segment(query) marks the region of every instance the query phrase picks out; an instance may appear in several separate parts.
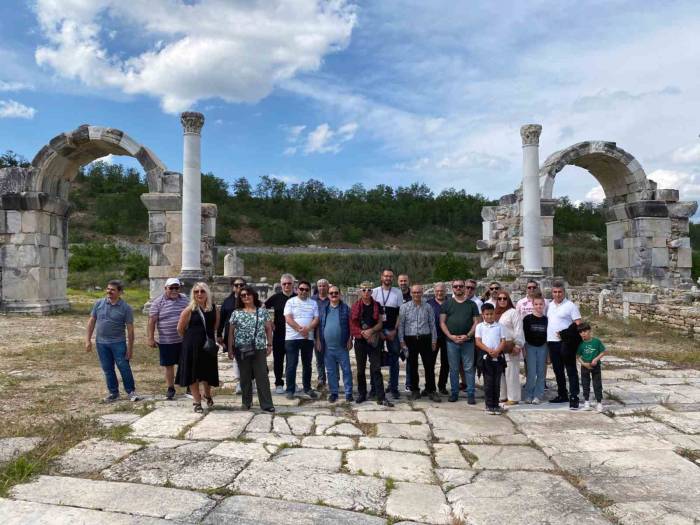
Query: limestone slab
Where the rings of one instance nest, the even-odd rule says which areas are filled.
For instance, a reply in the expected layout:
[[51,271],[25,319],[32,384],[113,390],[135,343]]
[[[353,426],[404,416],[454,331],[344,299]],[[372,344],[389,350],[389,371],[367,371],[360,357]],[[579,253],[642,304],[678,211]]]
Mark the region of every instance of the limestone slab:
[[376,427],[377,431],[377,437],[388,438],[402,438],[418,440],[430,440],[432,437],[431,428],[426,424],[417,424],[419,425],[409,424],[378,423]]
[[435,443],[433,447],[435,457],[435,461],[439,467],[446,468],[470,468],[469,464],[464,457],[458,445],[454,444],[439,444]]
[[165,449],[147,448],[133,454],[121,462],[103,471],[102,475],[106,479],[114,481],[125,481],[155,485],[171,485],[179,488],[210,489],[218,488],[229,484],[244,467],[248,461],[243,459],[225,457],[198,451],[183,451],[182,447],[175,449]]
[[323,435],[325,431],[330,427],[343,422],[350,422],[347,418],[336,416],[323,414],[318,416],[315,418],[316,432],[314,432],[318,435]]
[[[561,477],[549,473],[516,471],[487,471],[479,473],[470,483],[458,487],[448,492],[447,497],[455,515],[468,519],[470,523],[482,525],[501,525],[505,523],[513,525],[528,525],[544,523],[553,523],[567,525],[609,525],[609,521],[571,485]],[[498,511],[494,513],[494,505],[496,501],[503,504],[498,504]]]
[[524,446],[477,445],[463,445],[463,448],[470,454],[476,456],[477,460],[471,465],[475,469],[494,469],[517,470],[546,470],[553,469],[554,465],[547,458],[542,452],[532,447]]
[[243,440],[252,441],[269,445],[279,446],[285,444],[291,446],[298,446],[301,441],[299,437],[291,435],[274,434],[257,432],[246,432],[240,436]]
[[102,425],[107,428],[111,428],[117,426],[126,425],[130,425],[141,417],[137,414],[125,412],[117,412],[119,413],[106,414],[99,417],[99,420]]
[[35,448],[42,440],[42,438],[36,437],[12,437],[10,438],[4,438],[0,439],[0,463],[8,462],[20,455],[28,452]]
[[65,525],[88,524],[115,525],[165,525],[172,524],[171,521],[155,518],[136,516],[128,514],[101,511],[81,508],[24,501],[18,500],[0,499],[0,514],[2,518],[3,525]]
[[654,417],[683,432],[689,434],[700,434],[700,412],[675,412],[668,410],[659,410],[654,412]]
[[354,436],[362,436],[363,434],[362,430],[350,423],[342,423],[332,426],[325,430],[324,434],[327,435]]
[[136,421],[132,425],[132,435],[140,437],[177,437],[187,427],[197,422],[203,415],[178,407],[166,407],[157,409]]
[[291,434],[296,435],[306,435],[310,434],[314,423],[314,418],[310,416],[306,415],[295,415],[287,418],[287,422],[291,430]]
[[696,501],[685,502],[681,503],[664,501],[638,501],[640,502],[620,503],[608,507],[607,511],[618,520],[621,525],[697,525],[700,514],[700,504]]
[[[240,473],[230,488],[242,494],[309,503],[323,502],[328,505],[348,510],[361,511],[382,512],[386,496],[385,482],[379,479],[348,475],[343,473],[333,473],[304,468],[290,468],[270,462],[254,462]],[[313,483],[313,490],[308,486],[311,479]]]
[[354,473],[362,472],[366,475],[376,475],[386,478],[390,477],[396,480],[433,483],[432,463],[429,458],[423,455],[383,450],[366,449],[362,450],[350,451],[346,453],[347,468]]
[[246,432],[259,432],[263,433],[270,432],[272,427],[272,422],[273,416],[269,414],[259,414],[254,416],[246,428]]
[[232,523],[239,525],[325,525],[333,523],[352,525],[382,525],[386,523],[384,519],[375,516],[317,505],[250,496],[232,496],[222,501],[203,521],[204,525],[226,525]]
[[508,411],[507,417],[517,424],[520,430],[529,437],[539,434],[548,434],[552,432],[583,433],[600,432],[609,432],[622,429],[612,418],[596,412],[539,410]]
[[11,496],[17,499],[36,502],[124,513],[133,515],[184,521],[197,522],[214,506],[215,502],[201,493],[177,489],[134,484],[66,477],[40,476],[30,483],[15,486],[11,491]]
[[416,423],[426,423],[426,418],[424,413],[420,411],[394,410],[387,410],[383,411],[373,411],[357,412],[357,420],[362,423],[368,423],[372,424],[381,423],[397,423],[401,424]]
[[336,472],[340,470],[342,457],[342,452],[338,450],[326,449],[304,448],[289,448],[281,451],[273,458],[273,462],[291,469],[303,467],[310,469],[325,470],[325,471]]
[[186,439],[201,440],[218,440],[235,439],[241,434],[253,417],[252,412],[241,412],[225,410],[209,412],[205,417],[190,429],[186,434]]
[[277,433],[288,434],[293,434],[285,418],[281,417],[274,417],[273,422],[273,432]]
[[426,415],[432,427],[434,436],[441,442],[452,442],[469,443],[476,439],[487,437],[513,434],[517,432],[512,422],[505,417],[494,417],[485,414],[482,409],[476,410],[466,409],[464,407],[460,410],[439,408],[428,411]]
[[311,448],[345,450],[352,450],[354,447],[354,443],[351,438],[344,436],[307,436],[302,439],[301,444],[302,447]]
[[430,450],[426,441],[420,440],[393,438],[371,437],[361,437],[358,442],[358,448],[374,449],[391,450],[399,452],[405,452],[426,454],[430,454]]
[[602,433],[577,433],[573,435],[565,432],[561,433],[541,434],[533,435],[532,439],[544,452],[548,456],[569,452],[587,451],[592,452],[598,451],[649,450],[663,449],[672,450],[676,445],[661,437],[652,435],[642,430],[626,428],[621,431]]
[[409,520],[413,520],[424,523],[442,525],[451,523],[451,510],[442,491],[439,486],[417,483],[398,482],[387,499],[386,511],[387,515]]
[[271,453],[264,444],[253,442],[252,443],[235,441],[227,441],[219,444],[208,452],[208,453],[220,456],[244,460],[250,460],[263,461],[269,459]]
[[443,486],[446,492],[458,486],[470,483],[477,473],[475,470],[443,468],[439,468],[434,470],[438,479]]
[[141,445],[104,440],[94,438],[82,442],[73,447],[61,456],[56,462],[56,467],[59,472],[70,475],[77,475],[97,472],[108,467],[120,459],[141,448]]

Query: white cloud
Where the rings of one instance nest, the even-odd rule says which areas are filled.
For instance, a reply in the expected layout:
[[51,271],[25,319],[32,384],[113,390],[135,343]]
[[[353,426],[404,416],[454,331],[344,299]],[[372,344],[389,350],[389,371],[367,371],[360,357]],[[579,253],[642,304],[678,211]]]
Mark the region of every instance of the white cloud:
[[21,82],[15,82],[11,81],[9,82],[0,80],[0,92],[20,91],[33,89],[33,85]]
[[36,113],[36,109],[25,105],[11,99],[7,100],[0,100],[0,118],[12,118],[33,119]]
[[[342,0],[274,0],[263,2],[232,2],[221,0],[203,0],[194,4],[169,0],[152,0],[148,2],[124,2],[119,0],[38,0],[35,10],[46,44],[36,48],[37,64],[50,67],[60,76],[78,80],[88,86],[99,88],[116,88],[128,94],[146,94],[160,98],[163,109],[168,112],[178,112],[190,107],[199,100],[219,97],[229,102],[256,102],[268,95],[277,84],[302,72],[315,71],[320,67],[324,56],[347,47],[356,19],[355,8]],[[139,31],[143,50],[126,54],[108,51],[103,40],[121,26]]]
[[680,147],[672,152],[671,157],[672,162],[679,164],[700,164],[700,144],[697,145]]
[[648,178],[656,182],[659,189],[679,189],[681,200],[696,200],[700,199],[700,174],[696,173],[690,173],[682,171],[658,169],[648,174]]
[[[587,192],[583,200],[583,201],[601,203],[605,198],[605,194],[602,186],[598,185]],[[577,202],[578,203],[582,202],[579,199]]]
[[343,144],[353,139],[358,128],[357,122],[349,122],[340,126],[337,130],[333,130],[328,123],[322,123],[303,137],[303,133],[307,126],[301,125],[286,127],[287,131],[287,141],[293,144],[284,150],[284,155],[290,156],[295,154],[301,149],[306,155],[314,153],[338,153],[342,148]]

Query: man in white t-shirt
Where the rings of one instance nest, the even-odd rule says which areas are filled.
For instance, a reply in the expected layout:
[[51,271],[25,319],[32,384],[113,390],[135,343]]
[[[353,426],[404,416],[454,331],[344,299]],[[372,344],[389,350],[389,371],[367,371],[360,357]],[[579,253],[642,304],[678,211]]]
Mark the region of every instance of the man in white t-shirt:
[[[571,409],[577,409],[579,402],[578,396],[579,392],[579,380],[575,352],[569,352],[563,351],[560,332],[567,329],[573,323],[579,324],[581,320],[581,315],[578,307],[571,301],[565,298],[565,291],[563,282],[555,281],[552,286],[552,300],[547,308],[548,323],[547,328],[547,341],[553,370],[556,378],[558,394],[554,399],[550,400],[551,403],[564,403],[568,401]],[[567,393],[567,375],[569,383],[569,390]]]
[[312,362],[314,347],[314,330],[319,322],[319,311],[317,302],[310,298],[311,284],[305,280],[300,280],[298,286],[298,295],[289,299],[284,305],[284,315],[286,323],[285,330],[286,374],[286,396],[289,400],[294,398],[296,383],[296,372],[300,351],[302,363],[302,379],[304,392],[312,399],[316,399],[318,395],[311,387]]
[[472,279],[467,279],[465,282],[466,298],[474,302],[477,306],[480,312],[483,305],[483,301],[475,294],[477,286],[477,282]]

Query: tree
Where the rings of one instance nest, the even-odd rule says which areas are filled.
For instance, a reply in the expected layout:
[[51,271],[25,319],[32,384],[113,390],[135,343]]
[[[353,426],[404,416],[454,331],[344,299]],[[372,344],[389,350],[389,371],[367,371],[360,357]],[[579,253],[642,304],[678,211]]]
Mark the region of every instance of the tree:
[[13,167],[21,167],[25,168],[31,166],[27,159],[11,150],[7,150],[4,154],[0,156],[0,168]]

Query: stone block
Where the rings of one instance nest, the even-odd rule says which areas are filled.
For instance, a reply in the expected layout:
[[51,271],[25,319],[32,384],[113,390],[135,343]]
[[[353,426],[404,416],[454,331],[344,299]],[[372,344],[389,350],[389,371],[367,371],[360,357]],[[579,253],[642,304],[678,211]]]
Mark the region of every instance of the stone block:
[[696,212],[698,208],[698,203],[695,201],[685,201],[681,202],[670,203],[667,205],[670,218],[688,218],[693,216]]
[[166,232],[166,217],[165,213],[159,212],[149,212],[149,232]]
[[201,214],[202,218],[216,218],[218,214],[218,209],[216,204],[208,203],[201,203]]
[[149,234],[149,242],[152,244],[164,244],[170,242],[170,232],[153,232]]
[[499,205],[502,206],[515,204],[517,202],[517,198],[515,194],[506,194],[508,195],[503,195],[499,200]]
[[490,221],[483,221],[482,224],[482,238],[485,239],[489,239],[491,238],[492,226],[492,222]]
[[119,146],[123,149],[127,151],[130,156],[136,156],[141,146],[137,143],[127,135],[123,134],[119,140]]
[[61,248],[62,250],[63,246],[63,239],[59,237],[56,235],[49,235],[49,241],[48,245],[52,248],[57,248],[55,249]]
[[651,217],[641,218],[641,217],[630,220],[630,236],[654,237],[655,236],[670,237],[671,233],[671,221],[666,218],[655,218]]
[[542,246],[542,264],[543,268],[545,267],[552,268],[554,264],[554,252],[552,246]]
[[169,171],[164,172],[162,177],[163,183],[163,193],[173,193],[181,195],[182,193],[182,174],[177,172]]
[[678,248],[677,253],[677,267],[682,268],[692,268],[692,252],[691,248],[687,247],[681,247],[683,248]]
[[151,192],[140,195],[140,198],[145,207],[151,212],[162,211],[180,211],[182,207],[182,199],[180,194],[174,193],[157,193]]
[[632,218],[651,217],[655,218],[668,217],[669,215],[669,206],[664,202],[648,200],[638,200],[640,201],[627,203],[625,207],[628,217]]
[[169,266],[170,262],[164,254],[162,249],[163,245],[154,244],[150,246],[149,259],[149,266]]
[[7,210],[5,213],[6,218],[5,229],[5,233],[19,233],[21,230],[22,221],[21,218],[21,212],[12,210]]
[[520,259],[520,252],[518,251],[509,251],[505,253],[505,256],[506,260],[511,261],[515,261]]
[[616,249],[608,252],[608,264],[609,268],[626,268],[630,266],[630,253],[629,249],[626,249]]
[[490,206],[484,206],[486,207],[482,207],[481,214],[482,219],[485,221],[489,221],[491,222],[496,220],[496,207]]
[[682,248],[691,248],[690,241],[691,240],[687,237],[682,237],[668,242],[668,247],[673,249]]
[[657,304],[657,298],[656,294],[635,292],[623,292],[622,296],[622,300],[626,302],[638,304]]
[[669,253],[667,247],[662,248],[652,248],[651,262],[652,266],[657,267],[669,267]]
[[677,202],[679,199],[679,190],[673,189],[658,189],[655,191],[654,198],[657,200],[668,202]]

